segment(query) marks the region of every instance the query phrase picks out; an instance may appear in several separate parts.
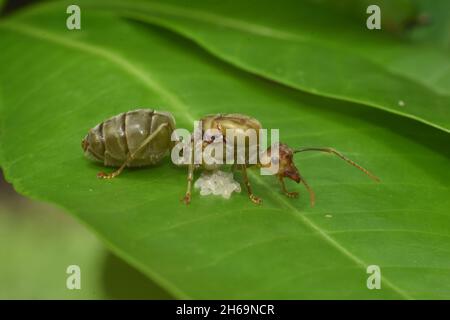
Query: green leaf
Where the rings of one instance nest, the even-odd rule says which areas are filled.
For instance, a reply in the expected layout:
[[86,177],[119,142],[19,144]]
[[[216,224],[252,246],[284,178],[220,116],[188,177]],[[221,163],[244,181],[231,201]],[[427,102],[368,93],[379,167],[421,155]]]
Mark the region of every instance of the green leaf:
[[[82,31],[67,31],[64,24],[65,10],[63,5],[29,12],[24,16],[17,16],[0,24],[0,79],[2,94],[0,152],[1,163],[7,177],[19,192],[31,197],[59,204],[74,214],[97,234],[120,256],[178,298],[361,298],[449,298],[450,240],[449,189],[449,136],[436,129],[407,119],[355,104],[317,97],[284,87],[241,71],[222,62],[186,40],[164,30],[124,21],[111,15],[88,10],[83,11]],[[281,194],[275,178],[260,176],[256,169],[249,175],[255,192],[265,200],[261,206],[253,205],[244,193],[233,195],[230,200],[210,196],[205,198],[195,192],[190,207],[180,202],[186,186],[186,171],[171,164],[169,159],[155,167],[127,171],[117,178],[107,181],[96,179],[96,173],[104,169],[83,158],[80,141],[90,127],[110,116],[138,107],[145,107],[171,111],[177,120],[178,127],[192,129],[192,121],[207,113],[240,112],[257,117],[266,128],[279,128],[282,141],[294,146],[332,146],[377,174],[383,182],[378,185],[341,160],[317,154],[305,154],[296,158],[296,164],[317,194],[316,208],[310,208],[306,193],[301,185],[289,184],[289,189],[302,191],[300,199],[288,199]],[[382,290],[367,290],[367,265],[379,265],[382,272]]]
[[[199,1],[187,3],[179,0],[161,1],[108,2],[103,7],[117,9],[121,15],[162,26],[188,37],[218,57],[245,70],[292,87],[315,94],[363,104],[412,118],[450,133],[450,114],[447,109],[450,104],[450,61],[448,52],[419,42],[415,43],[391,32],[406,29],[405,24],[412,19],[418,19],[421,12],[408,1],[374,1],[380,5],[383,19],[393,30],[383,27],[382,31],[369,31],[366,26],[366,5],[358,1],[349,0],[337,5],[335,0],[316,3],[309,1],[260,1],[230,2],[219,5],[214,1]],[[450,38],[450,30],[444,24],[442,29],[434,30],[440,37]],[[434,22],[436,12],[426,11]],[[101,6],[102,1],[96,1],[97,6]],[[350,18],[346,11],[352,12]]]
[[422,28],[416,28],[411,31],[411,38],[417,41],[418,40],[432,43],[447,49],[450,49],[450,2],[446,0],[437,0],[433,1],[421,0],[414,0],[414,1],[420,9],[424,17],[428,21]]

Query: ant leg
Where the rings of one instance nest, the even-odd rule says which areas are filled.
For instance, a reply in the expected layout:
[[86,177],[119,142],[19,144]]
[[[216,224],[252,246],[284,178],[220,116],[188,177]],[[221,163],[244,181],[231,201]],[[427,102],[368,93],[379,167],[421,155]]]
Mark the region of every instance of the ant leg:
[[289,192],[286,187],[283,176],[282,178],[280,175],[278,178],[280,182],[282,190],[285,195],[290,198],[297,198],[299,194],[298,192]]
[[103,172],[99,172],[97,175],[98,178],[107,179],[111,179],[119,175],[128,164],[132,162],[139,152],[141,152],[145,146],[147,146],[159,133],[163,128],[167,127],[168,123],[163,123],[149,136],[145,139],[139,147],[132,153],[128,153],[126,161],[115,171],[111,173],[108,174]]
[[113,172],[108,174],[104,172],[99,172],[97,175],[98,178],[105,179],[111,179],[119,175],[131,160],[130,161],[130,157],[127,157],[127,159],[117,170]]
[[314,207],[315,203],[315,196],[314,192],[307,182],[306,181],[302,176],[300,173],[298,173],[301,180],[300,181],[302,182],[309,193],[310,197],[310,206],[313,207]]
[[188,167],[187,187],[187,190],[185,195],[184,198],[181,199],[181,201],[184,201],[187,206],[190,203],[191,199],[191,191],[193,178],[194,166],[191,162]]
[[244,181],[245,184],[247,189],[248,195],[251,201],[256,204],[261,204],[263,200],[253,194],[247,174],[246,167],[246,166],[244,163],[241,167]]

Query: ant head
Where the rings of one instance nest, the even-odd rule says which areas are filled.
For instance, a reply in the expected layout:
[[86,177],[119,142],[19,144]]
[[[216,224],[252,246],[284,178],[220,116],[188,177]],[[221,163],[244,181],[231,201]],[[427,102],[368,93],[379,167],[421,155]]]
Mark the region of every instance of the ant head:
[[221,131],[217,129],[213,128],[202,132],[202,147],[204,148],[209,145],[215,143],[224,143],[224,137]]
[[268,154],[272,156],[272,160],[274,163],[278,162],[279,168],[277,174],[279,177],[288,178],[298,183],[301,181],[301,178],[298,170],[294,163],[293,158],[294,154],[294,150],[287,145],[283,143],[279,143],[279,154],[277,159],[276,155],[272,155],[270,147],[268,150]]

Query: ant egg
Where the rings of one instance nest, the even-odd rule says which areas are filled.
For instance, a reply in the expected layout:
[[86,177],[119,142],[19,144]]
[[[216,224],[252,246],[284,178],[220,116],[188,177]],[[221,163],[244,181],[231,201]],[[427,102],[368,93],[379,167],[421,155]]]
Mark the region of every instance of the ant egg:
[[200,189],[200,195],[204,196],[212,194],[215,195],[221,195],[223,198],[228,199],[230,198],[232,193],[241,191],[240,184],[234,180],[232,173],[229,173],[218,170],[213,172],[202,172],[201,177],[195,182],[194,186],[196,189]]

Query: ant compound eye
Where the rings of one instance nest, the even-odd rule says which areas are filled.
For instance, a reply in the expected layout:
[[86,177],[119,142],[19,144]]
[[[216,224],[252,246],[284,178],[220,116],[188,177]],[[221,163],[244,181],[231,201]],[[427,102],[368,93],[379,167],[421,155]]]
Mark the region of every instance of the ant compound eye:
[[217,135],[212,135],[209,139],[210,142],[212,143],[216,141],[221,141],[219,140],[223,137],[222,136],[221,134],[215,134]]
[[203,141],[207,143],[213,143],[220,140],[222,138],[222,134],[219,132],[209,132],[207,131],[204,135]]

